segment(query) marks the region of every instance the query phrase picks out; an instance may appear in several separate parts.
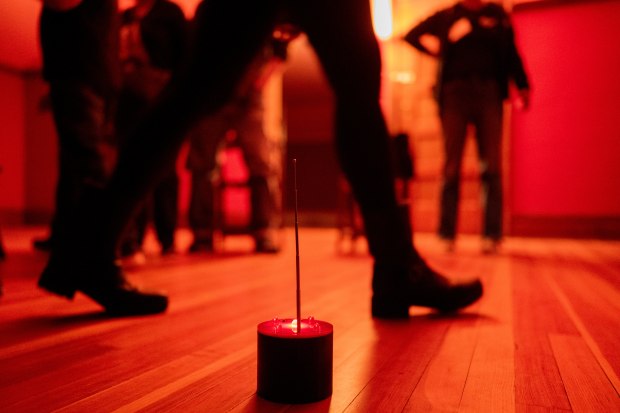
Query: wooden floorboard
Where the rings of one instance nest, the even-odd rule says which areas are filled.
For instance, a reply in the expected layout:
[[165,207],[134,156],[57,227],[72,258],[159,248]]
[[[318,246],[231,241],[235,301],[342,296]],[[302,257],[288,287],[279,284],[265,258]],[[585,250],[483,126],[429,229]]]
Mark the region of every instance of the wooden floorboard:
[[[31,249],[31,238],[45,233],[41,227],[2,228],[8,258],[0,263],[4,293],[0,301],[0,412],[311,412],[620,412],[620,241],[508,238],[499,255],[481,255],[478,237],[460,237],[455,254],[445,252],[434,235],[416,233],[416,245],[431,265],[453,279],[480,277],[485,285],[485,297],[456,316],[441,316],[422,308],[412,308],[409,321],[381,321],[370,318],[370,279],[372,262],[361,240],[353,253],[338,247],[335,229],[300,229],[300,253],[303,313],[334,324],[333,396],[317,403],[294,405],[272,403],[256,396],[256,324],[274,317],[291,317],[295,310],[295,256],[293,231],[284,230],[285,249],[278,255],[253,255],[248,236],[226,236],[223,250],[211,255],[193,256],[182,253],[161,258],[151,234],[147,240],[147,264],[125,267],[133,282],[169,293],[171,304],[168,313],[154,317],[104,318],[98,306],[79,294],[73,303],[47,294],[35,287],[47,257]],[[180,230],[177,242],[179,251],[184,251],[190,242],[188,231]]]

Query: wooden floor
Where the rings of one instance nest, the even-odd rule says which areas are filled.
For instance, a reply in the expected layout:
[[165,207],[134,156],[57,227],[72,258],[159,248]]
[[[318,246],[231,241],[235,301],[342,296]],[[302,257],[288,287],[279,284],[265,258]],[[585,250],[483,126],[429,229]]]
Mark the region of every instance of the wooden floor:
[[[412,308],[409,321],[374,321],[369,314],[371,261],[361,243],[354,254],[336,252],[336,230],[300,229],[302,313],[334,324],[333,397],[307,405],[279,405],[256,397],[256,324],[274,317],[292,317],[295,311],[295,257],[293,232],[285,232],[286,249],[277,256],[252,255],[249,238],[227,237],[224,253],[199,257],[180,254],[163,258],[157,255],[151,240],[147,264],[128,271],[135,282],[168,292],[172,302],[167,313],[159,316],[112,319],[103,318],[98,307],[80,295],[72,303],[46,294],[36,288],[36,279],[47,257],[30,249],[31,236],[41,235],[41,228],[2,228],[8,256],[0,265],[5,294],[0,300],[0,412],[128,412],[143,411],[166,412],[459,412],[620,412],[620,242],[512,238],[506,241],[501,255],[481,256],[477,237],[462,237],[454,254],[444,253],[433,235],[417,234],[416,245],[433,266],[453,278],[481,276],[486,290],[482,300],[457,316],[441,317],[420,308]],[[187,248],[188,234],[180,233],[179,250]]]

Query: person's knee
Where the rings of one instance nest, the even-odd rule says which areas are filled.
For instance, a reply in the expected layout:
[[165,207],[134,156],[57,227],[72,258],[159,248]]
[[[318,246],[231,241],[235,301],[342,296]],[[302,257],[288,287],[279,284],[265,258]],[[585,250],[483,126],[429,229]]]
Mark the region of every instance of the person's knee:
[[451,192],[458,191],[460,184],[461,175],[458,173],[453,173],[451,174],[444,174],[442,182],[442,189],[445,193],[445,191]]
[[501,182],[501,175],[499,171],[493,170],[487,170],[481,173],[481,181],[490,184],[500,184]]

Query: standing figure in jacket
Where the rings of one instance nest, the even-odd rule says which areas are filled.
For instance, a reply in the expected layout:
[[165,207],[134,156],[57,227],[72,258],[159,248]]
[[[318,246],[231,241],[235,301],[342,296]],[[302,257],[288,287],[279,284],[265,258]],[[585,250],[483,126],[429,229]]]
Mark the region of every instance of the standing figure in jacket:
[[517,87],[521,105],[525,108],[529,105],[529,83],[519,54],[515,45],[513,29],[508,14],[500,5],[479,0],[461,0],[453,6],[438,12],[412,28],[405,36],[405,40],[415,48],[440,59],[436,91],[443,134],[445,151],[439,235],[444,240],[449,251],[454,249],[456,234],[461,166],[468,125],[474,125],[479,158],[483,195],[483,252],[489,253],[496,252],[502,238],[502,199],[501,152],[503,101],[508,97],[509,81],[513,81]]

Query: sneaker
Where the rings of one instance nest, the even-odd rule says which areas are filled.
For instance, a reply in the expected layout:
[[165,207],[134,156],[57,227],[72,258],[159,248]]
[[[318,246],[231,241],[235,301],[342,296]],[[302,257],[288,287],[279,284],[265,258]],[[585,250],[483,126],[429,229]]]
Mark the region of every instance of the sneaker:
[[212,239],[195,239],[190,246],[188,251],[191,253],[210,253],[214,251],[214,244]]
[[272,238],[268,237],[256,237],[255,240],[255,253],[274,254],[280,252],[280,248],[277,244]]
[[481,250],[483,254],[491,255],[499,253],[500,241],[496,239],[486,237],[482,239],[482,243]]

